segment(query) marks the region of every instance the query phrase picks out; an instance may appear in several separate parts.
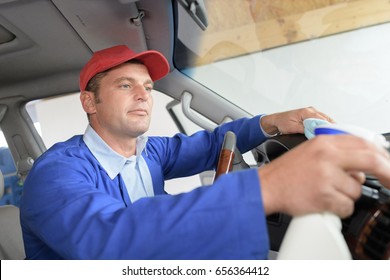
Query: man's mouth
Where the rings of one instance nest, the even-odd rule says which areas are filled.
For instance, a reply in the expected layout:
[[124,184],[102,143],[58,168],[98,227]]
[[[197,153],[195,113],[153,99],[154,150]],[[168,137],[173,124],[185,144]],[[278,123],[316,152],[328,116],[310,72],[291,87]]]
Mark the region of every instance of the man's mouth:
[[137,110],[132,110],[127,113],[129,113],[135,115],[143,116],[147,116],[148,114],[147,110],[141,109],[135,109]]

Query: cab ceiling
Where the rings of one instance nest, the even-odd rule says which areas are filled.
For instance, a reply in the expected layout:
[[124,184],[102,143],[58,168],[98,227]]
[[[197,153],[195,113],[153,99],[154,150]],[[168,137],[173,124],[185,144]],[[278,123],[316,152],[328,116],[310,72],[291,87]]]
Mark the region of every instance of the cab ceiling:
[[[165,36],[172,30],[171,1],[133,0],[0,0],[0,100],[14,96],[22,96],[29,100],[78,91],[79,73],[82,67],[90,57],[93,51],[117,44],[125,44],[137,51],[153,48],[161,51],[169,58],[172,51],[172,47],[167,39],[164,44],[159,44],[161,36]],[[161,18],[167,18],[167,23],[161,22]],[[158,15],[160,21],[154,22]]]

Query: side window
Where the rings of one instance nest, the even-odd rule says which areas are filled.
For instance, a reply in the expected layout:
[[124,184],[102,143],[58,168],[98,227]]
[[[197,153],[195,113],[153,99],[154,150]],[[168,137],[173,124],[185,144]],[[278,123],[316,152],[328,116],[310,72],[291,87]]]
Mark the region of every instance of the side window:
[[2,131],[0,131],[0,166],[1,174],[4,178],[0,178],[3,181],[4,185],[0,187],[0,205],[6,205],[10,204],[14,205],[19,206],[20,197],[22,192],[22,186],[17,175],[15,164]]
[[48,98],[31,102],[26,105],[26,109],[34,123],[37,130],[41,136],[45,144],[46,148],[50,148],[54,144],[58,142],[64,141],[77,134],[83,134],[87,125],[87,117],[81,106],[79,98],[79,92],[52,98]]
[[[178,123],[175,123],[171,114],[167,109],[169,109],[169,105],[173,100],[172,98],[162,93],[156,91],[154,94],[154,106],[153,110],[151,123],[150,128],[147,135],[153,136],[172,136],[175,134],[180,132],[178,127]],[[197,187],[202,185],[202,181],[200,175],[196,175],[188,177],[173,179],[169,180],[165,182],[165,189],[168,193],[173,194],[177,194],[183,192],[187,192]],[[184,131],[188,134],[190,134],[195,131]]]

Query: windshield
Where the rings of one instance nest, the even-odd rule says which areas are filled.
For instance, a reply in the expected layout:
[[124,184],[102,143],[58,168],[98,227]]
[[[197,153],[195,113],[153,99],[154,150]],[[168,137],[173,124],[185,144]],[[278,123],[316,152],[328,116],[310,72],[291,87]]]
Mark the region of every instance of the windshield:
[[175,64],[184,73],[253,115],[261,113],[269,113],[302,107],[313,106],[331,116],[339,123],[354,124],[381,133],[390,132],[390,78],[390,6],[387,1],[361,0],[318,1],[223,0],[208,0],[204,2],[208,20],[207,28],[203,31],[182,7],[178,5],[179,23],[177,42],[175,52]]

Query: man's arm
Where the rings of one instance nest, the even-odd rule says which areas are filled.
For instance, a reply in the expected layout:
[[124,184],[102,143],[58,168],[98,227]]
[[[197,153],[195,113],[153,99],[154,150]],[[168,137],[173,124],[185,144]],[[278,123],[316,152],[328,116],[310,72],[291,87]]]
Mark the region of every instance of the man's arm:
[[178,134],[171,138],[165,137],[150,137],[146,153],[152,159],[162,167],[165,179],[168,179],[193,175],[208,170],[212,170],[216,167],[226,132],[233,131],[237,137],[237,146],[240,151],[244,153],[257,146],[268,138],[263,134],[259,125],[259,115],[250,119],[244,118],[221,125],[211,132],[205,131],[199,131],[190,136]]
[[390,156],[386,150],[361,138],[350,135],[321,135],[309,140],[286,153],[258,170],[261,183],[261,189],[265,211],[268,215],[275,212],[283,212],[293,216],[326,211],[332,212],[342,217],[346,217],[352,214],[354,207],[354,202],[361,194],[361,186],[365,177],[355,175],[363,172],[376,176],[384,186],[390,187]]

